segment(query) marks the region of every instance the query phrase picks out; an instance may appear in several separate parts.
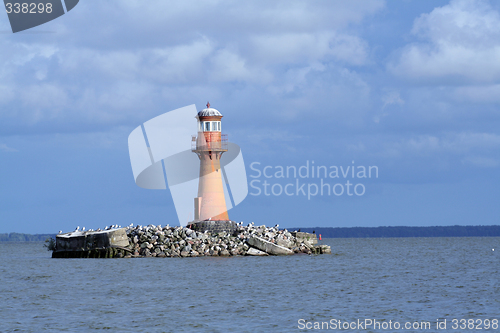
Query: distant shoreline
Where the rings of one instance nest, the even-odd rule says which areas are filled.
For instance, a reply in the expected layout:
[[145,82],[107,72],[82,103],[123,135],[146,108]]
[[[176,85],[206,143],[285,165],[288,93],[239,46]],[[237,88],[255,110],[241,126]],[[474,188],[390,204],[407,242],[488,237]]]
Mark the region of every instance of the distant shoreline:
[[[500,225],[478,226],[456,226],[428,226],[424,227],[404,226],[397,226],[391,227],[387,226],[379,227],[308,227],[286,228],[290,231],[300,230],[306,232],[321,234],[323,238],[395,238],[399,237],[403,238],[408,237],[500,237]],[[0,233],[0,242],[42,242],[49,238],[55,238],[56,234],[35,234],[13,233]]]
[[0,233],[0,242],[42,242],[49,238],[55,238],[56,234],[36,234],[14,233]]

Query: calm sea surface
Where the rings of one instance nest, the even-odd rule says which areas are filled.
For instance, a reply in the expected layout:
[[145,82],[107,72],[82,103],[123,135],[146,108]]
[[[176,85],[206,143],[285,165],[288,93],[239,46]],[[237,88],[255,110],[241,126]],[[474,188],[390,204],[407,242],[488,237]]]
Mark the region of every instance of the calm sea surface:
[[[485,330],[484,320],[500,319],[500,238],[390,238],[386,239],[328,239],[322,242],[332,246],[333,255],[274,257],[96,259],[52,259],[41,243],[0,243],[0,332],[20,331],[25,332],[88,332],[106,330],[114,332],[289,332],[314,331],[298,327],[333,320],[352,322],[373,318],[386,325],[397,322],[403,327],[404,323],[431,322],[431,329],[399,330],[409,332],[500,332],[500,328]],[[394,332],[398,330],[357,326],[353,329],[331,329],[331,331],[358,332]],[[452,319],[474,319],[473,327],[453,329]],[[436,330],[437,319],[442,322],[446,319],[447,329]]]

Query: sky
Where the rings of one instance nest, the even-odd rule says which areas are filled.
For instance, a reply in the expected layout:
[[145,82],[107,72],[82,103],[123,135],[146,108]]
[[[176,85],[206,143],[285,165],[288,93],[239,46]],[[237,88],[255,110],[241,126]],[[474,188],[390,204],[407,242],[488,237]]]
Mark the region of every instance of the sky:
[[[290,228],[307,227],[494,225],[499,224],[500,148],[500,3],[492,1],[381,1],[197,1],[83,0],[70,12],[41,26],[13,34],[6,14],[0,15],[0,232],[49,233],[74,230],[77,225],[96,229],[112,224],[179,225],[170,190],[146,190],[135,185],[126,141],[134,128],[163,113],[193,104],[201,111],[208,101],[224,115],[221,126],[231,141],[240,146],[247,173],[249,193],[245,200],[228,212],[232,220]],[[280,178],[279,167],[304,171],[299,175]],[[312,177],[312,166],[326,166],[328,177]]]

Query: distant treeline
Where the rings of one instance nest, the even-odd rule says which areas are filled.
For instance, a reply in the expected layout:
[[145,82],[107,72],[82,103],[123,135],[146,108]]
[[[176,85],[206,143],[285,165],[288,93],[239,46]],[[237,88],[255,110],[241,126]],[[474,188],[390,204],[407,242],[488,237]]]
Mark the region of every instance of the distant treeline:
[[[311,232],[315,231],[316,234],[320,234],[325,238],[379,238],[402,237],[500,237],[500,226],[442,226],[420,227],[408,227],[404,226],[388,227],[340,227],[334,228],[330,227],[300,228],[303,232]],[[299,228],[291,228],[288,230],[298,230]]]
[[2,233],[4,234],[0,234],[0,242],[29,242],[44,241],[49,238],[55,238],[55,234],[39,234],[31,235],[33,234],[13,233],[8,234],[6,233]]

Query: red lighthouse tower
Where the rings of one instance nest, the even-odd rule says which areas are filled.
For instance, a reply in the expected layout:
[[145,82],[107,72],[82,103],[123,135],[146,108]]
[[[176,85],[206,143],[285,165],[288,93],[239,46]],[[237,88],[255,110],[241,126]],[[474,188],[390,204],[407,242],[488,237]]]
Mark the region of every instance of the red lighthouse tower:
[[192,147],[192,151],[196,153],[200,160],[200,169],[198,193],[198,197],[194,199],[195,207],[195,218],[193,222],[200,227],[196,229],[213,229],[211,230],[225,229],[232,224],[228,217],[223,185],[222,180],[222,173],[220,161],[222,154],[227,151],[227,135],[221,133],[221,122],[222,114],[217,110],[210,107],[210,103],[207,103],[207,108],[199,111],[197,115],[198,125],[198,133],[197,137],[193,137]]

